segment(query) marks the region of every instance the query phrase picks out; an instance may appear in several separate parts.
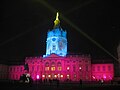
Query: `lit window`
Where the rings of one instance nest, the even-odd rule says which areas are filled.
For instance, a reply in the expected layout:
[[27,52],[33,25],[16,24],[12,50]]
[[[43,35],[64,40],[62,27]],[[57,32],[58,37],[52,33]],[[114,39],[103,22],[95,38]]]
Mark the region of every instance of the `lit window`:
[[54,75],[55,79],[57,76],[58,75]]
[[45,71],[49,71],[49,67],[45,67]]
[[46,75],[42,75],[43,79],[45,76]]
[[61,71],[62,69],[62,67],[58,67],[58,71]]
[[69,70],[69,67],[67,67],[67,70]]
[[67,79],[70,79],[70,75],[67,75]]
[[55,71],[55,67],[51,67],[51,71]]

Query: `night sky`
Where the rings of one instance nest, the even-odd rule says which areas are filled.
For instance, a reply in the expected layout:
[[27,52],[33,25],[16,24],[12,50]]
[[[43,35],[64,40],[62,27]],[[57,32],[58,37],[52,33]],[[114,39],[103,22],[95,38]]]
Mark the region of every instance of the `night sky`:
[[[53,28],[56,13],[51,12],[47,7],[42,4],[41,3],[42,0],[3,0],[1,7],[2,11],[1,17],[0,38],[0,63],[24,62],[25,57],[34,56],[41,56],[45,54],[46,44],[46,38],[47,32],[48,30]],[[105,0],[43,0],[46,2],[57,10],[68,19],[77,26],[77,27],[88,35],[101,45],[113,55],[117,58],[117,48],[118,44],[120,41],[120,20],[119,7],[119,3],[117,2],[105,2]],[[79,32],[68,23],[66,23],[60,16],[61,26],[62,28],[67,31],[68,47],[68,54],[74,53],[78,53],[89,54],[91,55],[93,59],[102,58],[111,58],[112,60],[112,57],[98,47]]]

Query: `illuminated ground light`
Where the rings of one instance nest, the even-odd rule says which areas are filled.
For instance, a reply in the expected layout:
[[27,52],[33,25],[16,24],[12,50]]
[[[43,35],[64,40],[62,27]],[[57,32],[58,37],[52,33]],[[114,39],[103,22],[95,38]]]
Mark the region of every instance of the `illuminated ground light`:
[[106,75],[104,75],[103,78],[106,79]]
[[80,70],[83,68],[79,67]]
[[46,75],[42,75],[43,79],[45,76]]
[[92,76],[93,79],[95,79],[95,76]]
[[70,77],[70,75],[67,75],[67,79],[71,78]]
[[54,75],[55,79],[57,76],[58,75]]
[[48,75],[49,79],[51,76],[52,75]]
[[64,75],[61,75],[61,79],[63,76]]
[[67,70],[69,70],[69,67],[67,67]]
[[40,78],[38,74],[36,77],[38,80]]

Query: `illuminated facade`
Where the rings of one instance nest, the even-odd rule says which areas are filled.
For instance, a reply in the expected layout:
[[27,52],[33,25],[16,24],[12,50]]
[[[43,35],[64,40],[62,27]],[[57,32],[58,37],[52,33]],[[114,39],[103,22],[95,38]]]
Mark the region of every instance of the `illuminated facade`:
[[92,64],[92,80],[98,80],[102,79],[107,80],[112,80],[114,76],[114,70],[113,66],[114,68],[113,64],[109,63],[105,64]]
[[[33,80],[42,79],[40,80],[49,79],[58,79],[61,81],[78,81],[81,79],[84,81],[98,80],[100,79],[109,80],[113,79],[114,75],[114,67],[112,63],[102,64],[92,64],[90,55],[67,55],[67,32],[63,30],[60,26],[60,21],[58,17],[59,16],[57,12],[56,20],[54,22],[54,26],[52,30],[47,32],[46,50],[46,54],[42,56],[38,57],[26,57],[25,59],[25,63],[27,63],[29,68],[29,70],[27,73],[29,73],[33,79]],[[8,78],[14,80],[18,80],[20,76],[21,75],[26,72],[24,69],[24,65],[13,65],[8,67],[10,68],[8,69],[9,73]]]

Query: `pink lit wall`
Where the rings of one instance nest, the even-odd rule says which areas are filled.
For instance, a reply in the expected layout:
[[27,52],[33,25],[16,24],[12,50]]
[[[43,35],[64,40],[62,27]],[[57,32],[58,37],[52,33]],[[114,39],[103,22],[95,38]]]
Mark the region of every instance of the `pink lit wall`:
[[[66,57],[56,56],[58,55],[52,54],[49,56],[44,58],[42,57],[26,57],[25,62],[26,63],[27,63],[29,68],[29,72],[28,72],[31,76],[33,80],[42,79],[42,80],[47,79],[54,79],[56,78],[60,80],[61,81],[69,80],[74,81],[79,81],[81,78],[84,81],[98,80],[100,79],[109,80],[113,79],[114,75],[114,68],[113,64],[91,64],[91,60],[90,56],[80,55],[70,55]],[[9,67],[8,73],[9,79],[15,80],[19,80],[21,74],[22,75],[24,72],[25,74],[24,65],[14,65]]]
[[49,56],[44,58],[42,57],[29,57],[25,59],[25,62],[28,63],[29,68],[29,72],[31,76],[35,81],[39,75],[39,78],[43,80],[44,79],[50,79],[48,78],[52,79],[56,78],[62,81],[64,81],[68,79],[68,80],[75,81],[79,81],[81,79],[90,81],[91,79],[91,58],[88,56],[81,55],[83,56],[77,55],[65,57],[61,57],[54,54],[52,54]]
[[12,80],[19,80],[21,74],[22,75],[24,72],[24,66],[22,65],[12,65],[14,66],[9,66],[8,74],[8,78]]
[[113,64],[92,64],[92,80],[99,80],[100,79],[109,80],[113,79],[114,75],[114,68]]

